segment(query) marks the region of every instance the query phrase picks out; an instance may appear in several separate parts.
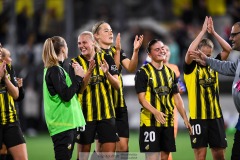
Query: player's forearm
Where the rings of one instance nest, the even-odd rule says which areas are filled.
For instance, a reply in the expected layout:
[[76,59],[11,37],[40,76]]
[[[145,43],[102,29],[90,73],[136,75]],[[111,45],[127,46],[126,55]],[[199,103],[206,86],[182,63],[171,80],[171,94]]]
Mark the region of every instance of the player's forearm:
[[108,72],[105,73],[105,74],[110,83],[114,89],[119,90],[120,88],[120,83],[118,79],[118,75],[112,75]]
[[5,82],[7,89],[8,93],[14,98],[12,99],[17,99],[19,95],[19,91],[18,87],[14,86],[10,80],[6,77],[3,78],[5,78]]

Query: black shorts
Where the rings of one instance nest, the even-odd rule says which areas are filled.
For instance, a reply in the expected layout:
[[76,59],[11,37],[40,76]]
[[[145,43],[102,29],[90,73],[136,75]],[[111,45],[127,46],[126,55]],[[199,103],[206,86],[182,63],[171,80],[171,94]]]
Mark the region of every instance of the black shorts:
[[72,154],[74,147],[74,139],[76,135],[76,129],[72,129],[56,134],[51,137],[54,145],[55,159],[58,160],[70,160],[72,156]]
[[194,119],[190,119],[190,123],[192,127],[192,130],[193,134],[191,135],[190,136],[192,148],[206,147],[210,146],[210,148],[226,148],[227,146],[227,141],[224,126],[224,122],[223,118],[219,118],[217,119],[210,119],[204,120]]
[[120,107],[115,109],[116,115],[116,126],[119,138],[120,137],[130,138],[129,137],[129,130],[128,115],[128,111],[126,107]]
[[176,148],[174,134],[174,128],[172,127],[157,127],[153,126],[149,127],[144,126],[140,127],[140,134],[139,138],[140,152],[158,152],[162,151],[169,152],[176,152]]
[[240,146],[240,131],[238,130],[237,129],[234,137],[234,141],[232,151],[231,160],[239,160],[240,158],[240,150],[239,152]]
[[9,124],[4,125],[0,125],[0,145],[1,147],[3,143],[5,144],[7,148],[10,148],[16,146],[20,144],[26,143],[24,137],[24,136],[20,127],[20,123],[17,121],[18,122],[14,122]]
[[95,120],[95,121],[88,122],[87,121],[85,126],[78,129],[78,133],[76,137],[76,142],[80,144],[89,144],[93,143],[96,135],[97,134],[99,142],[102,143],[112,142],[116,142],[120,140],[119,139],[116,129],[115,117],[110,119],[105,119],[98,121]]

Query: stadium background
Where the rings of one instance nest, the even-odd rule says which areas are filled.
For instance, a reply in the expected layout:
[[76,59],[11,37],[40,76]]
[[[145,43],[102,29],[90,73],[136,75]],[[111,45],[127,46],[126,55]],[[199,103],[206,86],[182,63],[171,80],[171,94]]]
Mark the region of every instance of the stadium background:
[[[120,31],[121,35],[122,49],[124,49],[128,57],[131,57],[133,45],[133,39],[136,34],[144,34],[144,41],[139,53],[139,68],[142,64],[146,57],[145,47],[150,39],[157,38],[162,39],[164,43],[168,44],[172,53],[170,62],[177,64],[182,72],[182,64],[186,50],[193,39],[194,39],[201,29],[203,21],[206,15],[213,17],[215,30],[227,41],[230,33],[232,24],[240,20],[240,0],[141,0],[0,0],[0,42],[12,52],[13,64],[18,76],[24,78],[24,86],[26,93],[24,101],[19,104],[19,111],[21,123],[26,136],[29,155],[29,160],[46,159],[52,159],[53,151],[51,140],[48,135],[43,115],[42,96],[42,72],[43,66],[41,58],[42,45],[45,39],[54,35],[58,35],[64,37],[68,43],[69,51],[69,58],[76,56],[79,52],[77,48],[77,37],[79,33],[85,30],[91,30],[92,25],[99,20],[104,20],[112,25],[114,35]],[[129,112],[129,121],[131,129],[130,148],[130,152],[138,152],[138,139],[139,111],[140,107],[135,93],[134,84],[134,76],[123,71],[124,79],[124,90]],[[232,78],[220,75],[220,99],[227,129],[229,146],[227,149],[227,159],[230,159],[230,155],[233,139],[234,126],[238,118],[238,114],[234,106],[231,95],[231,86]],[[193,159],[193,152],[190,146],[190,142],[180,116],[179,117],[179,129],[181,133],[177,138],[177,153],[174,154],[175,159]],[[234,61],[240,56],[238,52],[232,52],[228,59]],[[187,94],[183,93],[183,98],[186,110],[188,109]],[[218,53],[220,49],[219,45],[215,43],[215,47],[214,56]]]

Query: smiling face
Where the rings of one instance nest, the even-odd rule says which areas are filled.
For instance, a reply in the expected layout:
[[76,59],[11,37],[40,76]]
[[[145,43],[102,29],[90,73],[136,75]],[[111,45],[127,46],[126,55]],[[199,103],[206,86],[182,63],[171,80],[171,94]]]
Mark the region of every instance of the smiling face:
[[102,48],[107,49],[113,44],[113,34],[111,26],[107,23],[105,23],[101,24],[98,28],[98,30],[94,35],[94,36],[96,40]]
[[164,44],[160,41],[158,41],[156,42],[150,46],[149,52],[149,56],[152,60],[153,61],[159,63],[165,60],[166,58],[166,50]]
[[83,34],[79,36],[78,39],[78,47],[84,57],[89,57],[89,58],[93,56],[91,55],[93,55],[95,51],[94,50],[94,42],[91,36],[87,34]]
[[235,50],[240,51],[240,23],[239,26],[237,22],[232,28],[229,40],[232,42],[232,49]]

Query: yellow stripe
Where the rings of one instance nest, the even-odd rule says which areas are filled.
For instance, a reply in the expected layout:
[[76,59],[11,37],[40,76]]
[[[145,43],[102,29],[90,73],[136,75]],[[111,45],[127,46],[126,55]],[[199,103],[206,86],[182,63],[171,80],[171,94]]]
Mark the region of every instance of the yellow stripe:
[[[214,118],[218,118],[222,116],[221,113],[220,106],[218,105],[217,96],[219,93],[215,91],[219,91],[218,86],[218,74],[216,73],[208,67],[209,68],[201,67],[195,67],[194,71],[190,74],[186,75],[185,73],[184,76],[184,80],[185,80],[189,96],[188,95],[189,103],[190,116],[193,120],[197,118],[197,97],[192,95],[198,95],[197,94],[197,91],[200,95],[200,99],[202,104],[200,107],[202,112],[200,116],[201,119]],[[215,78],[216,79],[216,83],[211,87],[204,88],[202,85],[196,83],[198,78],[203,79]],[[209,100],[210,104],[207,104],[208,105],[210,105],[209,110],[210,114],[208,118],[206,104],[206,100]],[[199,85],[200,90],[198,91],[197,90],[197,89],[196,85]],[[207,97],[205,97],[205,92],[207,92]],[[215,113],[213,112],[216,112],[216,116],[214,115]],[[190,97],[191,95],[194,97]]]

